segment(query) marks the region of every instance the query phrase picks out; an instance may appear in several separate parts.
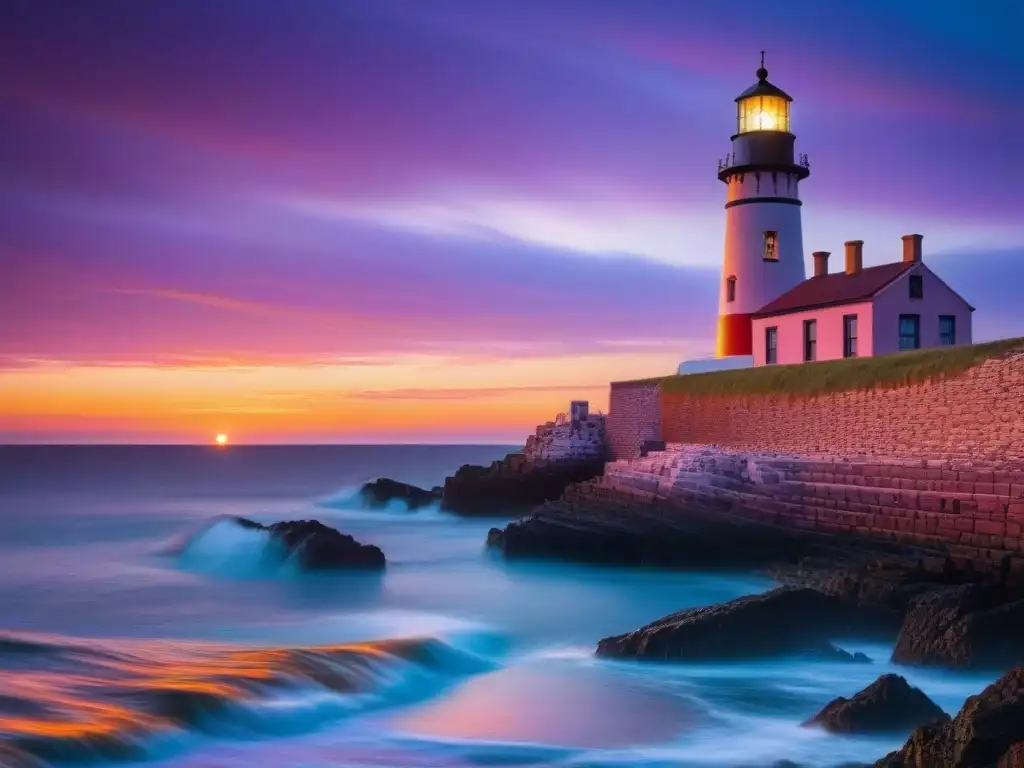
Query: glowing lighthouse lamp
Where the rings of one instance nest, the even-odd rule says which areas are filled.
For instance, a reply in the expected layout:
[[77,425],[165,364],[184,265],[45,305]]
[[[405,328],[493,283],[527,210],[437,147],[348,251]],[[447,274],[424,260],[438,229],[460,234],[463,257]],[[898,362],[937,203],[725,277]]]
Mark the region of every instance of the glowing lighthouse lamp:
[[731,140],[732,150],[718,165],[718,177],[726,186],[726,225],[720,291],[716,358],[686,361],[679,366],[679,374],[753,366],[751,315],[805,279],[801,217],[798,184],[810,174],[807,157],[795,157],[795,137],[790,130],[790,96],[769,81],[762,51],[757,82],[736,98],[737,129]]

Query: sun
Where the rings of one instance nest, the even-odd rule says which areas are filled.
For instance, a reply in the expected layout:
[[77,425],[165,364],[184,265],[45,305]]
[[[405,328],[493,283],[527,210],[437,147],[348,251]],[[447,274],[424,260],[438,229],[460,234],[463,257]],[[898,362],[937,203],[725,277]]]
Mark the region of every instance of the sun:
[[225,446],[229,441],[229,436],[225,433],[219,433],[214,437],[214,442],[219,446]]

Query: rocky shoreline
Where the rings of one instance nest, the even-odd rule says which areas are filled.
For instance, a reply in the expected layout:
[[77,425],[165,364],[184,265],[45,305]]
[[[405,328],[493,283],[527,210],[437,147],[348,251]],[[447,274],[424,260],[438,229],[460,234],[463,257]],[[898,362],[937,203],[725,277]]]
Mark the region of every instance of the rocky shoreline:
[[564,459],[553,461],[530,458],[521,453],[513,453],[487,466],[463,465],[440,486],[428,490],[389,478],[379,478],[363,485],[358,493],[365,506],[371,509],[382,508],[393,502],[402,502],[411,512],[436,503],[442,511],[462,516],[511,518],[527,514],[541,504],[559,499],[568,487],[600,477],[605,465],[603,458]]
[[[662,477],[647,479],[642,470],[633,478],[601,476],[597,462],[535,463],[515,454],[489,467],[463,467],[440,488],[429,491],[388,486],[390,495],[468,515],[530,514],[489,532],[486,545],[509,559],[544,558],[578,562],[667,568],[751,570],[772,576],[782,587],[717,605],[679,612],[623,634],[599,640],[594,653],[602,658],[647,662],[730,660],[792,655],[859,663],[872,661],[834,645],[836,637],[894,640],[891,663],[989,671],[1002,677],[971,700],[952,719],[898,675],[885,676],[848,699],[840,696],[803,724],[839,732],[899,731],[910,734],[905,746],[876,763],[876,768],[1024,768],[1024,569],[1019,556],[976,549],[983,541],[972,533],[972,547],[950,547],[935,535],[864,536],[843,525],[786,525],[775,515],[751,514],[734,500],[739,479],[731,468],[711,478],[712,493],[661,495]],[[775,484],[760,468],[757,482]]]
[[460,467],[454,475],[446,478],[440,494],[441,510],[465,516],[519,516],[528,513],[539,504],[559,499],[567,487],[599,477],[603,472],[605,464],[603,457],[551,461],[529,458],[523,454],[515,453],[486,467],[467,465]]
[[[561,499],[538,506],[529,517],[489,530],[487,545],[509,559],[546,558],[579,562],[674,568],[752,570],[775,577],[783,586],[762,594],[670,615],[627,633],[598,641],[595,652],[603,658],[662,663],[791,655],[864,662],[832,644],[839,636],[895,640],[891,663],[989,671],[1003,677],[973,699],[952,719],[929,707],[926,692],[909,690],[897,680],[884,679],[847,700],[840,696],[806,725],[841,731],[868,731],[881,720],[910,735],[906,746],[875,764],[880,768],[1024,768],[1024,656],[1024,575],[1010,556],[997,560],[956,557],[946,547],[770,524],[734,513],[725,505],[716,510],[649,496],[617,493],[600,480],[569,487]],[[894,701],[906,716],[893,718]]]
[[[715,661],[761,658],[782,655],[854,662],[869,662],[861,654],[851,654],[833,644],[836,637],[896,638],[891,663],[989,671],[1002,677],[966,703],[952,720],[931,703],[925,693],[911,688],[900,678],[885,676],[849,699],[840,696],[803,724],[843,733],[901,732],[909,735],[905,746],[875,763],[875,768],[1024,768],[1024,585],[1007,580],[1003,574],[959,569],[951,559],[931,568],[917,553],[856,552],[848,548],[842,561],[808,557],[796,563],[753,559],[766,572],[772,572],[786,584],[769,592],[672,614],[628,633],[599,640],[595,652],[598,657],[638,662]],[[809,549],[824,546],[821,542],[807,542]]]

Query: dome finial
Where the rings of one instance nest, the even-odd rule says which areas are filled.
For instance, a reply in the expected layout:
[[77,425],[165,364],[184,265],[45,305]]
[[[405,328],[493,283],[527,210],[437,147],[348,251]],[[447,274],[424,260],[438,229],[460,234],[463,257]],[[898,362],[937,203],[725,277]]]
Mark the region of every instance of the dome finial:
[[763,50],[759,53],[761,53],[761,60],[760,67],[757,71],[756,74],[760,82],[761,81],[767,81],[768,72],[764,65],[765,51]]

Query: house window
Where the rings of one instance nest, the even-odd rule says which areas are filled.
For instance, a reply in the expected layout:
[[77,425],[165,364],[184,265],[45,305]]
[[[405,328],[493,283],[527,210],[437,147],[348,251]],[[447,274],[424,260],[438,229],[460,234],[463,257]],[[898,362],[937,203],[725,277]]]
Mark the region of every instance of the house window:
[[734,302],[736,293],[736,276],[729,276],[726,281],[726,302]]
[[766,364],[777,364],[777,342],[778,336],[777,331],[777,327],[769,327],[765,329],[765,360]]
[[857,315],[847,315],[843,317],[843,354],[845,358],[856,357],[858,353],[857,350]]
[[903,351],[917,349],[920,347],[920,315],[899,315],[899,350]]
[[777,231],[764,231],[763,261],[777,262],[779,260],[778,251],[778,235]]
[[956,317],[947,315],[939,315],[939,327],[940,345],[956,345]]
[[909,298],[914,299],[923,299],[923,277],[920,275],[911,275],[909,278]]
[[817,325],[816,320],[805,320],[803,328],[804,330],[804,362],[816,361],[816,348],[817,336],[816,331]]

